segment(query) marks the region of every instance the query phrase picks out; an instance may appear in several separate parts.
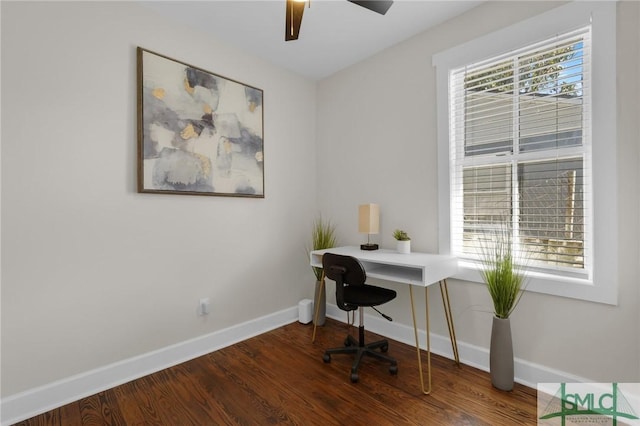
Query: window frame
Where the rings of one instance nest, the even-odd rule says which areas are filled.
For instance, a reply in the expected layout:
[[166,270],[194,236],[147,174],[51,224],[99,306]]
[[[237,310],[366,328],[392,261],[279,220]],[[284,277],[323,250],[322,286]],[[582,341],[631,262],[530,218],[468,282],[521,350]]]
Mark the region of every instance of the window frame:
[[[433,56],[433,64],[436,68],[439,218],[439,253],[451,254],[451,216],[452,202],[450,185],[449,98],[449,75],[451,70],[525,47],[567,32],[591,25],[592,72],[591,111],[586,112],[596,119],[591,120],[592,142],[591,151],[592,159],[591,220],[593,272],[588,279],[543,272],[530,272],[527,290],[548,294],[617,305],[618,257],[618,233],[616,155],[616,2],[574,2],[554,9],[498,31],[482,36]],[[477,282],[482,282],[477,263],[459,260],[460,272],[454,278]]]

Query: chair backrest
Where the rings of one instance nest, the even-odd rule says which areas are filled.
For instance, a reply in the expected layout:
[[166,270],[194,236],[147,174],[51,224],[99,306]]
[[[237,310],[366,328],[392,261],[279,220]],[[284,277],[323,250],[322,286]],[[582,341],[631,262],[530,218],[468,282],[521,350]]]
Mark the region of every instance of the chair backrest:
[[356,310],[358,306],[347,304],[344,301],[344,285],[355,286],[360,286],[365,284],[366,278],[366,274],[364,269],[360,262],[355,258],[350,256],[339,255],[331,253],[325,253],[322,259],[323,269],[326,277],[336,282],[336,301],[339,308],[346,311]]

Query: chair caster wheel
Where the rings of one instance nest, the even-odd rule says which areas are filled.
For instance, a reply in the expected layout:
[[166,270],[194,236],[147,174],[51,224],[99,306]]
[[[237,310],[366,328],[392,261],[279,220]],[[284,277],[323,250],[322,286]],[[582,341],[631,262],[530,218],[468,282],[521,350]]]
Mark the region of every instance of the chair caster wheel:
[[359,379],[359,375],[356,373],[351,373],[350,379],[352,383],[357,383]]
[[398,369],[397,365],[393,365],[389,367],[389,373],[393,375],[397,375],[398,371]]
[[324,354],[323,357],[323,361],[326,363],[330,363],[331,359],[331,356],[328,354]]

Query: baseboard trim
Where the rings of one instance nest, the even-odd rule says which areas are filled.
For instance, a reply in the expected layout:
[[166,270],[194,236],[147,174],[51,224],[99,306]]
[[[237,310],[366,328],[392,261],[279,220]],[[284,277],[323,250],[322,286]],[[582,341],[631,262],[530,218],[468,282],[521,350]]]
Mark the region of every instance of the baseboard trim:
[[[4,398],[0,401],[1,425],[10,425],[86,397],[223,348],[298,320],[298,310],[296,306],[199,337],[64,379]],[[515,359],[515,382],[535,388],[538,383],[593,382],[588,379],[579,377],[520,359]],[[395,322],[389,322],[377,315],[365,314],[367,329],[411,346],[415,345],[413,327]],[[458,341],[458,349],[461,363],[487,371],[489,370],[489,350],[485,348]],[[433,353],[453,359],[453,353],[449,337],[431,333],[431,349]],[[346,323],[346,314],[335,305],[327,304],[327,317]],[[426,332],[419,329],[418,334],[422,349],[426,349]]]
[[4,398],[0,401],[1,425],[10,425],[83,398],[128,382],[220,349],[298,320],[298,310],[296,306],[183,342],[76,375]]
[[[521,359],[517,358],[514,361],[514,370],[516,382],[535,389],[538,383],[566,383],[575,382],[586,383],[594,381],[587,378],[580,377]],[[366,328],[373,332],[415,347],[414,327],[394,322],[390,322],[375,314],[365,314],[365,320]],[[489,349],[459,341],[457,343],[460,363],[489,372]],[[430,332],[431,352],[453,360],[453,352],[449,337]],[[346,323],[346,314],[335,305],[327,304],[327,317]],[[421,348],[426,350],[426,332],[418,326],[418,336]]]

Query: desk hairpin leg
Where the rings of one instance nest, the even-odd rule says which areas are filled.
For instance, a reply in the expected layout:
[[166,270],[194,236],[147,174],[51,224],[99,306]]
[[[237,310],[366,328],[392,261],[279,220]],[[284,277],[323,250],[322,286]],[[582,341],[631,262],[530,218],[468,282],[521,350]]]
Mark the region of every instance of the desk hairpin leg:
[[[428,389],[425,389],[424,377],[421,358],[414,303],[413,292],[413,286],[409,286],[410,291],[411,305],[417,354],[418,364],[421,386],[423,394],[427,395],[431,393],[432,388],[431,381],[431,361],[430,338],[429,308],[428,295],[428,291],[429,287],[425,287],[425,306],[426,336]],[[444,309],[452,346],[453,353],[456,364],[460,365],[458,350],[449,297],[446,279],[439,282],[441,291]]]
[[451,341],[454,358],[457,365],[460,365],[459,355],[458,351],[454,325],[453,320],[448,292],[447,282],[446,279],[439,282],[442,298],[444,311],[446,318]]
[[418,336],[414,302],[413,293],[413,286],[409,284],[412,314],[414,329],[414,334],[416,345],[418,364],[421,386],[423,394],[427,395],[431,393],[431,362],[430,339],[429,311],[428,296],[428,287],[425,287],[425,307],[426,329],[427,364],[428,374],[428,390],[425,390],[424,376],[423,373],[421,357],[419,340]]

